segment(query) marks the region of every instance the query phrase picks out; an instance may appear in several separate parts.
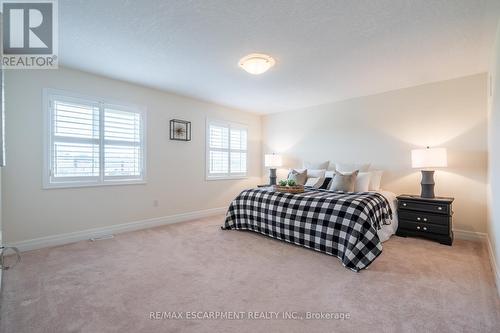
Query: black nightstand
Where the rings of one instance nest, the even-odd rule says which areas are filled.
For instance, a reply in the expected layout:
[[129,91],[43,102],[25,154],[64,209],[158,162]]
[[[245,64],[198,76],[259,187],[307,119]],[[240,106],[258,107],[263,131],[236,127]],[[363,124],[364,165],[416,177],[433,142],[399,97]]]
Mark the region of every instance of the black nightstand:
[[442,244],[448,245],[452,245],[453,240],[452,221],[452,204],[454,198],[443,197],[427,198],[423,198],[419,196],[407,195],[402,195],[397,197],[398,201],[398,229],[396,234],[403,237],[412,236],[418,236],[433,240],[438,241]]

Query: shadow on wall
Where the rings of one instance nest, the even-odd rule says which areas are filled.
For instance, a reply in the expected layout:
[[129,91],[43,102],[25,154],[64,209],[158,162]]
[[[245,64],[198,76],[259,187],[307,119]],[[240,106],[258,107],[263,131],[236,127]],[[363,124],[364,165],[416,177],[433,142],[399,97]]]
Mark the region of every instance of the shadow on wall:
[[[487,177],[486,172],[488,155],[486,150],[477,150],[476,147],[486,145],[485,131],[487,127],[487,118],[457,133],[445,135],[443,134],[439,137],[447,141],[442,141],[422,139],[420,143],[416,144],[419,140],[415,138],[408,140],[410,136],[406,135],[405,139],[397,137],[387,131],[371,130],[370,136],[377,138],[376,143],[357,139],[350,136],[344,142],[333,142],[329,140],[321,132],[313,132],[308,137],[302,134],[296,135],[284,135],[270,144],[264,147],[264,151],[283,154],[283,168],[279,170],[282,175],[290,168],[301,168],[304,161],[320,162],[330,160],[332,164],[336,162],[357,163],[372,162],[372,169],[381,169],[385,171],[383,179],[384,184],[390,185],[404,177],[421,174],[418,170],[411,168],[411,149],[420,148],[427,144],[433,147],[446,147],[448,154],[448,167],[444,170],[448,173],[458,175],[483,184],[487,184]],[[385,161],[380,159],[380,156],[387,155],[386,151],[396,152],[389,155]],[[424,131],[420,137],[426,136]]]
[[[331,138],[332,133],[318,130],[303,131],[299,134],[276,131],[280,136],[274,136],[269,145],[264,147],[264,151],[281,153],[283,157],[283,167],[278,170],[278,177],[285,178],[289,168],[301,168],[304,161],[313,162],[323,162],[328,160],[332,163],[330,169],[334,169],[334,164],[339,162],[350,163],[372,163],[372,169],[384,170],[384,183],[390,183],[415,171],[411,169],[410,152],[413,146],[401,140],[397,140],[392,136],[381,130],[371,128],[368,136],[357,135],[356,131],[365,132],[359,129],[354,131],[345,128],[340,132],[335,133],[336,138]],[[372,138],[377,138],[374,144]],[[337,137],[346,138],[341,140]],[[301,133],[309,132],[307,135]]]
[[[372,122],[357,122],[355,127],[328,127],[329,119],[314,123],[314,127],[307,124],[302,128],[297,125],[290,129],[278,119],[270,119],[272,131],[268,136],[264,151],[282,153],[284,166],[278,172],[278,178],[286,178],[288,168],[301,168],[304,161],[319,162],[330,160],[332,164],[336,162],[357,163],[372,162],[372,169],[384,170],[382,187],[398,194],[420,194],[420,171],[411,167],[411,150],[429,145],[435,147],[446,147],[448,154],[448,167],[437,170],[435,177],[436,183],[436,195],[455,197],[454,209],[457,214],[453,225],[458,229],[484,232],[486,219],[487,145],[486,139],[487,121],[486,116],[478,121],[461,122],[461,126],[455,125],[444,126],[440,123],[408,132],[406,127],[418,128],[419,124],[406,124],[400,127],[398,121],[391,121],[390,124],[379,122],[375,128]],[[350,123],[360,118],[350,118]],[[309,117],[314,117],[315,113],[308,113]],[[434,134],[439,127],[440,133]],[[266,168],[264,175],[269,172]]]

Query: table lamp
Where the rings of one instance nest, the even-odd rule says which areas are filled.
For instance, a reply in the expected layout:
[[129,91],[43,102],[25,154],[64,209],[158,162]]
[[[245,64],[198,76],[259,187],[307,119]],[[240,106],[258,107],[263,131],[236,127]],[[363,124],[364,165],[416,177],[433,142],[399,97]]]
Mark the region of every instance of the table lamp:
[[281,155],[276,154],[272,153],[274,154],[265,154],[265,167],[269,167],[270,169],[270,180],[269,184],[272,185],[276,185],[276,167],[281,167],[282,165],[282,159]]
[[428,170],[434,168],[447,167],[447,153],[446,148],[430,148],[428,147],[424,149],[415,149],[411,151],[412,163],[412,167],[415,168],[421,169],[422,176],[421,185],[421,198],[434,198],[434,188],[435,184],[434,179],[434,170]]

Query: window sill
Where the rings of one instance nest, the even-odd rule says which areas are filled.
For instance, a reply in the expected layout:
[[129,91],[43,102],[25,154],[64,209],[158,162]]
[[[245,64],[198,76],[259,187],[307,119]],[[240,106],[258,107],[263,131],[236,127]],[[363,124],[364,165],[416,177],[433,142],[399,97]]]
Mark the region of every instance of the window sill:
[[81,188],[96,187],[120,186],[129,185],[143,185],[148,184],[146,180],[132,180],[128,181],[107,181],[103,183],[64,183],[54,183],[44,184],[43,187],[44,190],[61,189]]
[[227,180],[237,180],[248,179],[248,176],[207,176],[206,179],[206,181],[210,181]]

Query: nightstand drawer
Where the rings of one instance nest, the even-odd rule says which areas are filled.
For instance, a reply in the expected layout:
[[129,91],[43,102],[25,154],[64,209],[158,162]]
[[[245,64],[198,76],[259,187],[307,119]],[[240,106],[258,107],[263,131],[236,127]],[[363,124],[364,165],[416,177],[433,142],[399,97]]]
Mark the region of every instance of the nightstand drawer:
[[438,224],[448,226],[450,222],[450,217],[445,215],[432,214],[425,212],[419,212],[399,209],[398,214],[400,220],[406,220],[418,223],[424,223]]
[[449,234],[449,227],[447,226],[431,224],[423,223],[411,222],[413,221],[400,220],[399,223],[399,228],[407,230],[420,232],[424,234],[427,233],[441,234],[445,235]]
[[428,203],[409,201],[403,200],[399,200],[398,204],[399,208],[404,209],[412,210],[429,212],[448,215],[450,213],[449,210],[449,205],[436,203]]

